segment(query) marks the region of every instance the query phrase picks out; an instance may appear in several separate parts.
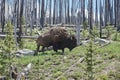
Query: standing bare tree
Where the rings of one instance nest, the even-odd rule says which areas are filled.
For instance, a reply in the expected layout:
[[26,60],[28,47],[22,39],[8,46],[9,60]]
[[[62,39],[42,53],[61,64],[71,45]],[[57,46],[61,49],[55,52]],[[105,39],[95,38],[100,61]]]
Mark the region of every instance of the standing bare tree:
[[110,24],[110,0],[105,0],[105,27],[109,22]]
[[100,1],[100,39],[102,36],[102,7],[101,0]]
[[17,37],[17,32],[16,34],[17,30],[17,0],[14,0],[14,5],[13,3],[14,7],[12,14],[13,12],[13,18],[14,30],[14,35],[16,46],[18,46]]
[[69,8],[70,6],[69,1],[71,0],[67,0],[67,22],[69,25],[70,21],[70,14],[69,16],[70,11]]
[[117,31],[120,31],[120,1],[118,0],[117,1]]
[[21,40],[22,30],[22,20],[23,14],[24,4],[24,0],[21,0],[21,3],[20,0],[17,1],[19,1],[18,4],[20,4],[20,11],[18,17],[19,20],[18,21],[19,30],[18,35],[18,42],[20,45]]
[[1,3],[1,22],[2,30],[2,34],[4,32],[5,20],[5,1],[7,0],[2,0]]
[[96,0],[96,7],[95,18],[95,23],[97,27],[98,25],[98,6],[97,1],[99,0]]
[[81,23],[84,24],[85,20],[85,0],[81,0],[81,14],[82,18]]
[[73,25],[75,23],[74,20],[75,22],[74,17],[74,10],[75,12],[74,7],[75,0],[72,0],[71,11],[71,19],[70,20]]
[[59,0],[59,22],[62,22],[62,0]]
[[67,0],[64,0],[64,7],[65,19],[65,23],[67,23]]
[[[37,25],[36,24],[36,20],[37,14],[36,15],[37,9],[36,4],[37,4],[36,0],[33,0],[33,6],[32,17],[33,21],[32,19],[33,23],[32,21],[33,25]],[[35,26],[32,27],[34,28]]]
[[44,2],[46,1],[42,0],[41,4],[42,2],[41,9],[41,17],[40,22],[42,27],[44,27],[45,14],[44,7]]
[[54,0],[54,4],[53,15],[53,24],[55,24],[55,19],[56,13],[55,15],[56,7],[56,0]]
[[116,22],[117,16],[116,18],[117,14],[116,16],[117,11],[116,4],[117,6],[117,2],[116,1],[118,0],[114,0],[114,18],[115,22],[114,23],[116,28]]
[[92,3],[93,1],[92,0],[88,0],[89,9],[88,14],[89,26],[89,33],[91,34],[93,32],[91,32],[93,28],[92,26],[93,16],[92,11],[93,7],[92,9]]
[[110,9],[110,24],[114,25],[113,24],[114,20],[113,19],[113,15],[114,17],[113,12],[113,6],[114,0],[111,1],[113,2],[109,4],[111,4]]
[[85,21],[85,0],[83,0],[83,24]]
[[51,26],[51,20],[52,16],[51,18],[51,12],[52,4],[52,0],[49,0],[49,23]]
[[19,31],[16,31],[16,32],[19,37],[17,37],[17,44],[18,42],[18,45],[21,40],[20,34],[21,35],[19,32],[20,32],[20,0],[17,0],[16,7],[16,11],[18,12],[16,12],[17,24],[16,28],[19,28]]

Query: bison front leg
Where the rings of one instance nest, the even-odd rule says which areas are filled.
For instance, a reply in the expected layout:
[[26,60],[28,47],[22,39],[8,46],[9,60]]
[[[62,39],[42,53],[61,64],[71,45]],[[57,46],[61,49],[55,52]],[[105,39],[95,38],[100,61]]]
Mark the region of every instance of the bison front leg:
[[44,45],[42,48],[42,52],[44,52],[44,47],[45,49]]
[[35,53],[34,56],[38,55],[40,45],[37,45],[37,48]]
[[53,50],[57,52],[57,48],[54,46],[53,45]]
[[64,55],[64,49],[62,49],[62,55]]

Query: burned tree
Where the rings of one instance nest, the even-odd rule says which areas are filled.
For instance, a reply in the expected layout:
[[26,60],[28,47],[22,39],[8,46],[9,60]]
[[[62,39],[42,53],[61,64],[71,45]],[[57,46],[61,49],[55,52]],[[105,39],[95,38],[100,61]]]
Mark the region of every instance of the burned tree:
[[41,19],[40,20],[42,28],[44,25],[45,16],[44,5],[44,0],[42,0],[41,11]]
[[2,30],[2,34],[4,32],[5,20],[5,1],[7,0],[2,0],[1,3],[1,22]]

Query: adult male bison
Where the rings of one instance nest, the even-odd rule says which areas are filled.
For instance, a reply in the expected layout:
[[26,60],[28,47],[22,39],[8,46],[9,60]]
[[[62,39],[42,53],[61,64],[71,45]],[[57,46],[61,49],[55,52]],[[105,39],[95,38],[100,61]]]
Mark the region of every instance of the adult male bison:
[[59,48],[61,51],[62,49],[62,54],[64,54],[64,48],[68,48],[70,51],[77,46],[77,41],[75,36],[73,35],[69,35],[67,36],[62,40],[58,41],[53,44],[53,50],[57,52]]
[[43,52],[45,47],[53,46],[53,50],[56,51],[59,49],[63,49],[62,50],[64,54],[64,48],[69,48],[71,51],[77,44],[76,45],[77,42],[75,36],[68,34],[67,30],[65,28],[61,27],[54,27],[52,28],[47,32],[39,36],[37,40],[36,39],[37,45],[37,53],[39,51],[39,47],[42,46],[42,50]]

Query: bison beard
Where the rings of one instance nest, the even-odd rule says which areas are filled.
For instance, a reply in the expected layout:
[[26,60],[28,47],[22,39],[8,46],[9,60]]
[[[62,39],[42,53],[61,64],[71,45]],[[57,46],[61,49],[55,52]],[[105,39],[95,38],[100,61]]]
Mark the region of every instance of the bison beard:
[[[47,47],[53,46],[53,50],[57,52],[58,49],[61,49],[64,54],[64,48],[69,48],[70,52],[77,44],[75,43],[77,42],[75,36],[71,35],[68,34],[66,29],[62,27],[55,27],[51,29],[47,32],[42,35],[40,35],[36,41],[37,45],[37,53],[39,51],[39,47],[42,46],[42,52],[44,52],[44,48]],[[36,53],[35,55],[37,55]]]

